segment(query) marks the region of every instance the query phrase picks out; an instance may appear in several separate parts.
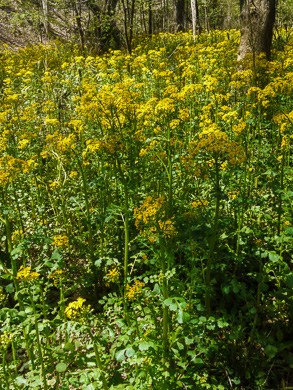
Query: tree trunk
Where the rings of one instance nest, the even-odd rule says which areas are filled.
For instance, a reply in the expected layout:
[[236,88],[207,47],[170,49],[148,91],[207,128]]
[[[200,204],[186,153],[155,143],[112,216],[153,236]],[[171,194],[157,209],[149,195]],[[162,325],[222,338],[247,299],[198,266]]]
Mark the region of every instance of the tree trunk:
[[184,16],[185,0],[175,0],[175,24],[176,22],[175,30],[176,32],[183,31],[184,31]]
[[149,0],[148,7],[148,31],[149,35],[152,35],[153,33],[153,23],[152,6],[152,0]]
[[275,19],[276,5],[276,0],[241,0],[241,37],[238,55],[238,61],[241,61],[249,52],[258,55],[265,52],[267,59],[270,59],[270,55],[273,33],[273,28]]
[[48,0],[42,0],[43,19],[43,21],[45,32],[48,38],[50,35],[50,26],[48,16]]
[[98,54],[106,51],[111,47],[117,49],[121,49],[120,32],[116,24],[115,16],[116,8],[118,0],[106,0],[102,9],[97,3],[96,0],[88,0],[86,3],[88,7],[93,14],[95,19],[95,31],[96,37],[98,41],[98,46],[96,50]]
[[195,42],[195,38],[196,34],[200,33],[200,27],[199,16],[198,5],[197,0],[191,0],[191,6],[192,20],[193,38]]

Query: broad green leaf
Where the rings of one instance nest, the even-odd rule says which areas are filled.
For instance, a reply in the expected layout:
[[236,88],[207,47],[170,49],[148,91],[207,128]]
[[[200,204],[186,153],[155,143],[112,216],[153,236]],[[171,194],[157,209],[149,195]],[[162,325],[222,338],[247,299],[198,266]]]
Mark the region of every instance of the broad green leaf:
[[149,349],[152,345],[153,344],[146,341],[142,341],[139,345],[139,350],[141,351],[145,351]]
[[65,363],[61,362],[62,363],[58,363],[56,366],[56,368],[57,372],[61,373],[66,371],[67,367],[67,365]]
[[126,356],[128,357],[132,357],[134,356],[136,352],[135,351],[132,347],[130,347],[126,349]]
[[69,342],[65,344],[64,349],[68,351],[74,351],[75,349],[75,345]]
[[264,349],[265,354],[270,358],[274,358],[278,351],[277,347],[276,347],[272,345],[267,345]]
[[122,349],[124,350],[117,351],[115,354],[115,357],[118,362],[122,362],[125,358],[125,353],[126,349]]

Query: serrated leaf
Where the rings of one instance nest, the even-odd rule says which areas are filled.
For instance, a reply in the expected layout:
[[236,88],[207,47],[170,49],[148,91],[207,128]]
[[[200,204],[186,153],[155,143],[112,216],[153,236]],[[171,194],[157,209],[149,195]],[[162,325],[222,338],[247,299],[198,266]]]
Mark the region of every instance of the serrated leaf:
[[164,300],[164,306],[170,306],[172,303],[172,298],[167,298],[169,299]]
[[194,339],[192,338],[185,337],[185,344],[188,345],[192,344],[194,341]]
[[139,350],[141,351],[145,351],[149,349],[152,345],[152,344],[146,341],[142,341],[139,345]]
[[21,376],[17,377],[16,377],[14,381],[17,386],[26,385],[27,385],[27,380],[23,377],[19,377]]
[[63,257],[61,253],[59,253],[59,252],[56,248],[56,251],[55,249],[51,257],[51,260],[58,260],[58,261],[62,259]]
[[169,309],[172,311],[176,311],[178,307],[177,303],[173,303],[169,305]]

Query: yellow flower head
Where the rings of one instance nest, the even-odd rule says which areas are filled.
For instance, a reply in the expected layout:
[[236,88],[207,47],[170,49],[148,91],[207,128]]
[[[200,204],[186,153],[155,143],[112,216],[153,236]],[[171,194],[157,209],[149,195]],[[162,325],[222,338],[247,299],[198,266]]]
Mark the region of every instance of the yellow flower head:
[[127,291],[126,295],[129,300],[136,300],[142,293],[142,289],[145,285],[145,283],[138,280],[131,286],[128,283],[126,287]]
[[53,281],[54,286],[59,287],[67,280],[66,271],[62,270],[57,270],[50,274],[50,278],[54,280]]
[[14,335],[13,333],[9,333],[6,331],[4,331],[0,337],[0,350],[5,351],[6,351],[9,346],[12,342],[14,337]]
[[90,311],[90,305],[86,306],[85,307],[84,303],[86,300],[80,297],[75,301],[69,303],[64,312],[67,318],[71,320],[78,320],[82,322],[85,322],[87,315]]
[[53,238],[53,240],[52,244],[58,247],[65,247],[69,245],[69,238],[65,235],[58,235]]
[[119,281],[120,273],[120,272],[116,267],[108,271],[107,275],[106,273],[106,278],[108,278],[112,283],[116,283]]
[[36,272],[32,272],[30,266],[25,268],[22,265],[17,273],[17,275],[16,279],[17,279],[24,282],[29,282],[33,281],[39,277],[40,275],[40,274]]
[[6,301],[6,296],[3,291],[1,287],[0,289],[0,306],[4,306],[4,305]]

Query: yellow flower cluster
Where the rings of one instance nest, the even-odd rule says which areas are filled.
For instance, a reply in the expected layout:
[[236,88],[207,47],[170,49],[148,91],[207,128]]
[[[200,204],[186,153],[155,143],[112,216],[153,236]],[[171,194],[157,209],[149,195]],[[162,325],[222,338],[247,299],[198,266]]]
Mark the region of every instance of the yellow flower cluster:
[[0,306],[3,306],[5,304],[6,300],[6,296],[1,287],[0,289]]
[[[165,198],[163,197],[155,198],[151,196],[146,197],[144,202],[141,206],[134,209],[135,221],[135,226],[139,229],[141,234],[146,237],[152,242],[155,242],[159,234],[165,238],[171,238],[178,234],[172,219],[166,219],[164,205],[165,207]],[[145,226],[146,230],[144,231]]]
[[78,320],[82,322],[84,322],[91,309],[90,305],[85,306],[84,303],[86,300],[80,297],[75,301],[69,303],[64,312],[67,318],[71,320]]
[[29,171],[29,167],[28,162],[25,161],[14,157],[9,155],[4,155],[6,156],[0,157],[0,185],[4,186],[12,182],[21,172],[26,173]]
[[198,208],[207,206],[209,203],[209,201],[205,200],[198,199],[198,200],[192,202],[191,205],[194,209],[197,209]]
[[228,197],[231,199],[236,199],[238,194],[239,194],[239,190],[235,190],[233,191],[229,191],[228,193]]
[[23,231],[21,230],[15,230],[11,237],[11,239],[14,244],[20,240],[23,234]]
[[33,281],[39,277],[40,275],[40,274],[36,272],[32,272],[30,266],[25,268],[22,266],[21,266],[17,273],[16,279],[17,279],[24,282],[29,282]]
[[54,280],[53,281],[54,286],[58,287],[62,286],[62,285],[67,279],[67,272],[64,270],[55,270],[54,272],[50,274],[50,278]]
[[109,282],[116,283],[119,281],[120,274],[121,274],[119,270],[116,267],[112,269],[108,271],[108,272],[105,276],[111,281]]
[[[244,162],[246,158],[244,150],[238,142],[234,141],[230,141],[227,134],[221,130],[217,124],[213,123],[211,125],[203,129],[203,130],[199,135],[200,139],[195,148],[195,153],[205,152],[207,153],[211,153],[215,156],[220,156],[228,160],[231,164],[235,164]],[[192,143],[191,147],[194,147],[194,143]]]
[[162,210],[163,204],[164,206],[165,199],[162,195],[161,197],[155,199],[155,198],[151,196],[147,196],[144,202],[141,206],[134,209],[134,213],[136,220],[135,224],[139,228],[141,225],[141,223],[146,224],[144,225],[150,224],[154,224],[157,220],[158,216]]
[[59,155],[63,155],[71,152],[76,146],[76,137],[74,134],[70,134],[67,136],[62,135],[62,134],[57,131],[52,134],[47,135],[46,138],[46,145],[45,147],[41,153],[42,157],[46,158],[48,156],[58,157]]
[[103,152],[110,153],[111,155],[115,154],[116,151],[121,150],[122,146],[122,143],[119,136],[111,136],[104,140],[91,139],[86,142],[87,146],[83,154],[84,156],[88,153]]
[[126,289],[127,290],[126,297],[130,300],[136,300],[142,293],[142,288],[145,287],[145,283],[137,280],[133,285],[131,285],[127,284]]
[[2,351],[6,351],[9,346],[12,342],[14,338],[14,334],[13,333],[9,333],[6,331],[4,331],[0,337],[0,348]]
[[159,227],[160,229],[164,238],[171,238],[177,235],[178,233],[175,227],[174,222],[170,219],[169,219],[165,221],[158,220]]
[[53,238],[52,246],[53,245],[59,247],[65,247],[69,245],[69,238],[65,235],[58,235]]

